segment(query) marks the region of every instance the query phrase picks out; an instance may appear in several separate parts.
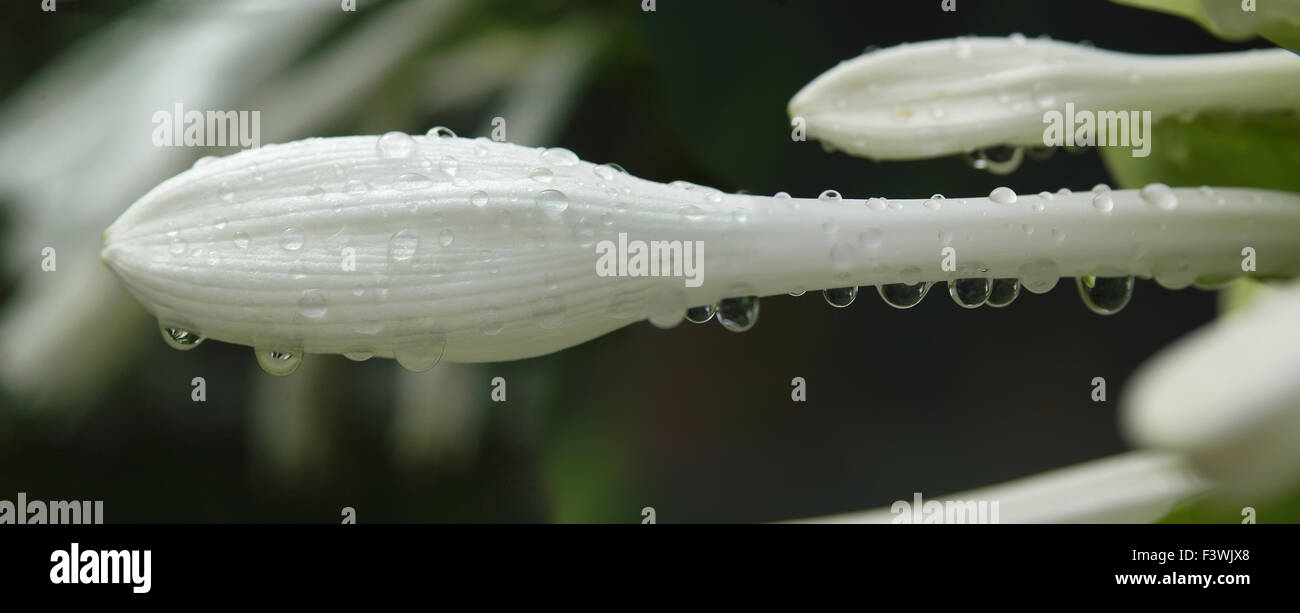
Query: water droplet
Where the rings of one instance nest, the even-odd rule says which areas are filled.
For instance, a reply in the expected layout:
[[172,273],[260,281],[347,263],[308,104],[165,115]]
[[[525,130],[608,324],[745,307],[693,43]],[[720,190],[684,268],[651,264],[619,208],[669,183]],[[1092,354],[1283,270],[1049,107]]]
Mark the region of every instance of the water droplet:
[[833,307],[838,308],[843,308],[852,305],[860,289],[856,286],[845,287],[828,289],[823,291],[823,296],[826,302]]
[[1135,280],[1133,276],[1105,277],[1086,276],[1075,279],[1079,293],[1085,305],[1095,313],[1102,315],[1109,315],[1117,313],[1128,304],[1132,296]]
[[475,191],[470,196],[470,202],[474,207],[482,208],[486,206],[488,201],[488,195],[482,191]]
[[1023,287],[1032,293],[1043,294],[1055,287],[1060,277],[1059,266],[1050,260],[1038,260],[1023,264],[1019,267],[1018,271]]
[[281,233],[280,240],[281,247],[287,250],[294,251],[300,249],[304,243],[304,232],[300,229],[292,227],[286,229]]
[[699,207],[694,205],[685,205],[680,207],[678,212],[685,220],[693,222],[702,220],[706,215],[705,211]]
[[700,324],[706,323],[713,317],[717,310],[717,305],[703,305],[701,306],[691,307],[686,310],[685,316],[687,320],[693,323]]
[[885,209],[887,205],[887,201],[885,199],[877,197],[867,199],[866,206],[870,209],[879,211]]
[[458,171],[458,160],[451,156],[442,156],[439,161],[439,168],[442,173],[449,177],[455,177]]
[[800,288],[795,290],[788,293],[788,295],[794,297],[798,297],[802,296],[806,293],[805,289]]
[[412,229],[402,229],[394,234],[390,239],[389,248],[389,259],[396,262],[403,262],[411,259],[417,249],[419,241],[418,235]]
[[757,320],[759,312],[759,299],[755,296],[724,298],[717,306],[716,317],[719,323],[726,329],[733,332],[743,332],[752,328]]
[[449,128],[441,126],[436,126],[426,131],[426,137],[434,139],[447,138],[455,138],[456,134]]
[[920,303],[930,288],[931,282],[921,282],[911,284],[903,283],[887,284],[878,286],[878,293],[886,303],[893,307],[901,309],[909,308]]
[[818,199],[822,201],[838,201],[842,199],[842,197],[840,193],[834,190],[828,190],[830,189],[824,191],[819,195]]
[[562,192],[552,189],[548,189],[540,192],[536,198],[536,205],[548,216],[553,218],[561,216],[567,209],[569,205],[568,197]]
[[1153,271],[1156,282],[1167,289],[1183,289],[1191,285],[1198,275],[1191,268],[1187,260],[1182,257],[1176,257],[1169,259],[1165,259],[1157,262]]
[[308,319],[318,320],[324,317],[328,311],[325,297],[323,293],[315,289],[309,289],[302,293],[298,302],[299,310],[299,314]]
[[181,327],[171,326],[160,324],[159,328],[165,342],[174,349],[185,351],[192,350],[205,340],[205,336]]
[[933,210],[938,210],[941,208],[945,198],[940,194],[934,194],[932,197],[924,201],[923,205],[927,208]]
[[1093,206],[1099,211],[1104,213],[1112,211],[1114,207],[1114,201],[1110,194],[1104,192],[1094,195],[1092,202]]
[[991,279],[985,278],[964,278],[948,281],[948,287],[950,296],[958,305],[964,308],[976,308],[986,303],[991,295],[993,283]]
[[417,144],[411,136],[405,133],[396,131],[391,131],[381,135],[376,144],[376,150],[380,158],[391,159],[408,158],[417,148]]
[[1026,36],[1022,33],[1012,33],[1008,38],[1009,42],[1013,45],[1019,47],[1026,46],[1027,42]]
[[570,150],[556,147],[558,148],[550,148],[543,151],[540,157],[544,162],[552,165],[561,167],[577,165],[580,162],[578,156]]
[[606,181],[611,181],[617,178],[619,171],[609,164],[603,164],[593,167],[593,173],[599,178]]
[[429,187],[433,182],[423,175],[416,173],[404,173],[397,178],[393,185],[394,189],[401,191],[410,191]]
[[295,371],[301,365],[302,355],[301,350],[289,350],[281,348],[273,348],[253,347],[258,362],[265,372],[274,376],[286,376]]
[[423,372],[431,369],[439,363],[445,351],[446,341],[440,337],[426,337],[414,339],[406,339],[394,345],[394,357],[400,366],[412,372]]
[[867,229],[859,234],[859,243],[869,250],[876,250],[883,244],[884,232],[878,228],[872,227]]
[[992,174],[1001,176],[1010,174],[1020,167],[1025,156],[1025,149],[1020,147],[999,146],[975,150],[964,157],[966,163],[975,169],[988,171]]
[[219,199],[225,202],[230,203],[235,200],[235,194],[230,182],[222,182],[219,187],[218,194]]
[[1013,190],[1004,186],[996,188],[990,192],[989,197],[991,201],[1001,204],[1014,204],[1017,200],[1017,195]]
[[352,348],[343,352],[344,357],[350,360],[359,362],[368,360],[374,356],[374,351],[367,348]]
[[454,234],[452,230],[448,228],[441,231],[439,235],[439,244],[444,247],[452,245],[454,238]]
[[1169,186],[1161,183],[1153,183],[1141,188],[1140,193],[1143,200],[1162,210],[1172,210],[1176,208],[1178,203],[1178,198]]
[[549,183],[553,181],[554,177],[554,173],[548,168],[539,167],[532,170],[529,175],[531,179],[543,183]]
[[1018,297],[1021,285],[1019,279],[1009,278],[999,278],[993,280],[990,293],[986,303],[989,307],[1001,308],[1009,305]]
[[233,241],[236,246],[241,249],[245,249],[249,247],[251,241],[249,235],[243,232],[235,232],[233,236]]
[[782,199],[787,200],[791,199],[791,195],[789,193],[782,191],[775,193],[773,198],[778,199]]

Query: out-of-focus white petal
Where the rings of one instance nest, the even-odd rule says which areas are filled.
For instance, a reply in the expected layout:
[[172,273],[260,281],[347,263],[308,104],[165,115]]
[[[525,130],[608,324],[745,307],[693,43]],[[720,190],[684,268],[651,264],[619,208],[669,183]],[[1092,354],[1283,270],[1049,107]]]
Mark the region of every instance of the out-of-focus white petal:
[[807,135],[852,155],[884,160],[925,158],[961,153],[998,145],[1043,146],[1045,111],[1064,111],[1068,102],[1081,111],[1151,111],[1153,120],[1176,114],[1217,109],[1249,111],[1300,108],[1300,57],[1281,49],[1206,55],[1156,56],[1120,53],[1074,44],[1012,36],[1008,38],[964,38],[907,44],[866,54],[843,63],[814,79],[789,101],[789,115],[805,120]]
[[[998,523],[1147,523],[1160,519],[1177,503],[1207,491],[1212,485],[1198,476],[1177,455],[1146,452],[1133,452],[1055,470],[1002,484],[941,497],[923,497],[924,500],[998,502]],[[897,516],[889,507],[862,512],[828,516],[802,521],[808,523],[892,523]],[[910,503],[913,499],[909,496],[903,499]]]
[[1300,285],[1292,285],[1283,290],[1262,295],[1255,303],[1190,334],[1143,366],[1122,397],[1124,425],[1132,439],[1143,446],[1186,454],[1206,476],[1249,493],[1271,493],[1300,481],[1300,367]]
[[[680,317],[684,309],[733,297],[774,295],[804,289],[984,278],[1019,278],[1032,293],[1050,291],[1059,277],[1148,275],[1172,287],[1185,287],[1200,275],[1239,275],[1242,244],[1259,250],[1259,274],[1284,274],[1300,267],[1300,195],[1262,190],[1149,188],[1018,196],[1003,187],[984,199],[852,200],[828,193],[816,199],[725,194],[703,186],[657,183],[582,161],[570,150],[530,148],[480,139],[394,134],[318,139],[264,147],[206,163],[167,180],[136,203],[107,232],[103,256],[146,307],[165,323],[229,342],[309,353],[367,352],[389,358],[403,344],[443,346],[450,361],[496,361],[535,356],[583,342],[639,319]],[[683,275],[599,276],[595,246],[602,240],[616,246],[622,233],[629,240],[703,242],[698,287]],[[342,268],[349,252],[355,255],[355,270]]]

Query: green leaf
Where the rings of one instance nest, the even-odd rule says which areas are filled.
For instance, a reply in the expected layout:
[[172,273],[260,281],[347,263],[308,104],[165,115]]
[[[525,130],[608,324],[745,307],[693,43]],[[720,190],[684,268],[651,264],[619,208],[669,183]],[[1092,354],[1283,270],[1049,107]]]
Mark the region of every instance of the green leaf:
[[1300,52],[1300,2],[1288,0],[1271,2],[1267,0],[1258,0],[1254,12],[1243,11],[1241,0],[1112,0],[1117,3],[1179,16],[1193,21],[1217,36],[1226,40],[1243,41],[1258,35],[1290,50]]
[[1136,159],[1128,148],[1101,148],[1102,158],[1118,184],[1127,188],[1138,188],[1154,181],[1176,186],[1193,186],[1250,187],[1300,192],[1300,114],[1291,111],[1272,113],[1205,113],[1189,121],[1174,117],[1158,122],[1152,127],[1150,156]]

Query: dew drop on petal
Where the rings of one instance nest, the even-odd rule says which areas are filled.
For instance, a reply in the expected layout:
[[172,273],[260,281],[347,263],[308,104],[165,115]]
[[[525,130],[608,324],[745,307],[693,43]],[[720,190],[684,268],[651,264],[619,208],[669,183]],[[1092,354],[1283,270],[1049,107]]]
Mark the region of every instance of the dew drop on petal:
[[949,294],[956,304],[964,308],[976,308],[985,304],[988,300],[992,291],[992,280],[987,278],[964,278],[948,281]]
[[1080,297],[1088,308],[1095,313],[1102,315],[1109,315],[1117,313],[1127,305],[1132,297],[1135,280],[1133,276],[1107,277],[1086,276],[1075,279]]
[[1013,190],[1008,187],[1003,186],[994,189],[989,195],[990,200],[996,203],[1003,204],[1014,204],[1017,200],[1017,195]]
[[1011,304],[1019,295],[1021,284],[1019,279],[1011,278],[999,278],[992,281],[990,294],[986,302],[987,306],[998,308],[1005,307]]
[[726,329],[733,332],[744,332],[752,328],[757,321],[759,312],[759,298],[755,296],[726,298],[719,302],[717,306],[716,317],[719,323]]
[[850,306],[854,302],[859,291],[858,286],[850,286],[848,287],[834,288],[828,289],[823,291],[823,296],[826,302],[831,306],[837,308],[842,308]]
[[291,374],[300,366],[302,358],[302,350],[292,350],[281,348],[255,347],[254,351],[258,362],[265,372],[274,376],[285,376]]
[[380,158],[391,159],[397,159],[409,157],[417,148],[417,144],[411,136],[403,132],[391,131],[381,135],[376,144],[376,150]]
[[931,282],[920,282],[912,284],[898,283],[881,285],[877,287],[880,296],[886,304],[896,308],[903,309],[912,307],[920,303],[930,288]]
[[717,310],[717,305],[712,304],[687,308],[685,318],[692,323],[701,324],[708,322],[714,315]]
[[174,349],[185,351],[192,350],[205,340],[205,336],[184,328],[159,323],[159,328],[165,342]]
[[301,248],[304,243],[304,234],[302,230],[293,226],[282,231],[280,238],[280,246],[286,250],[295,251]]

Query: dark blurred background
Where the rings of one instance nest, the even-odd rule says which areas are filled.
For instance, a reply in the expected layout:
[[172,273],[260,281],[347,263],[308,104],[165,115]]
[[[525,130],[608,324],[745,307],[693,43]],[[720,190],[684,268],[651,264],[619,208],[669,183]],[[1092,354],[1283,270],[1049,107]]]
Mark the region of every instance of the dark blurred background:
[[[168,349],[143,315],[103,324],[129,327],[138,344],[113,346],[101,362],[114,373],[77,400],[57,400],[41,388],[74,390],[93,377],[83,367],[42,371],[50,383],[8,382],[0,398],[0,498],[103,499],[109,522],[336,522],[342,506],[354,507],[361,522],[522,521],[640,522],[642,507],[654,506],[659,523],[777,521],[885,506],[918,490],[938,496],[1125,451],[1114,410],[1133,369],[1165,345],[1214,317],[1214,294],[1195,290],[1169,291],[1140,280],[1131,305],[1113,317],[1091,315],[1066,279],[1047,295],[1023,294],[1009,309],[959,309],[940,287],[915,309],[895,311],[867,287],[849,309],[831,309],[817,294],[763,299],[758,326],[735,335],[712,323],[659,330],[643,322],[554,355],[508,363],[439,366],[429,373],[409,374],[387,359],[353,363],[336,356],[308,356],[300,373],[278,380],[260,372],[249,348],[212,342],[185,354]],[[1176,53],[1235,49],[1189,22],[1100,1],[959,0],[957,13],[942,13],[938,2],[656,1],[656,12],[642,12],[640,0],[572,2],[499,0],[466,3],[439,32],[384,68],[387,77],[349,108],[297,136],[423,131],[444,124],[463,136],[488,135],[492,117],[511,107],[540,40],[589,39],[578,76],[555,84],[568,92],[547,126],[508,125],[573,150],[586,160],[618,163],[635,175],[659,181],[682,179],[727,190],[811,196],[831,187],[849,196],[983,195],[1002,184],[1024,193],[1110,181],[1095,151],[1029,162],[1007,178],[976,171],[957,158],[909,163],[874,163],[791,141],[785,107],[790,97],[813,77],[870,47],[962,35],[1044,35],[1121,51]],[[0,71],[4,105],[59,56],[108,24],[133,17],[143,2],[59,0],[57,14],[41,13],[38,0],[5,3]],[[409,99],[441,78],[434,72],[446,56],[502,65],[509,78],[468,100],[426,105]],[[307,59],[398,2],[358,1],[360,12],[331,26]],[[6,304],[31,288],[10,268],[0,294]],[[4,236],[27,232],[6,193]],[[508,401],[492,403],[490,381],[499,375],[508,381]],[[1107,379],[1109,402],[1091,402],[1091,379]],[[808,402],[791,402],[791,378],[807,379]],[[207,402],[192,403],[190,380],[206,377]],[[177,149],[178,170],[208,151]]]

